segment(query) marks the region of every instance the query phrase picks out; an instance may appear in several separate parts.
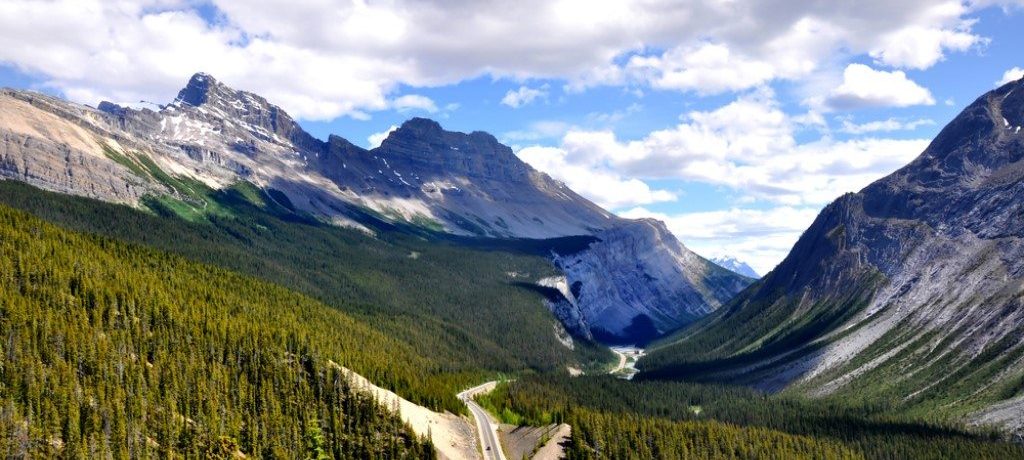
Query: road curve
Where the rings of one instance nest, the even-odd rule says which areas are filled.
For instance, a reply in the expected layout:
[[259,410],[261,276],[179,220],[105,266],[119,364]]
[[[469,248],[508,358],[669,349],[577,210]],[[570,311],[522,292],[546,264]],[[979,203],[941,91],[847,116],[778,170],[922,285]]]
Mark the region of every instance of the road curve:
[[625,354],[615,348],[610,348],[611,351],[617,356],[619,360],[617,365],[607,373],[611,374],[615,374],[625,368],[627,363],[627,358]]
[[474,396],[480,393],[487,392],[493,389],[497,382],[492,381],[469,389],[457,395],[468,407],[476,420],[477,429],[483,451],[484,460],[506,460],[497,435],[497,424],[493,422],[489,414],[473,400]]

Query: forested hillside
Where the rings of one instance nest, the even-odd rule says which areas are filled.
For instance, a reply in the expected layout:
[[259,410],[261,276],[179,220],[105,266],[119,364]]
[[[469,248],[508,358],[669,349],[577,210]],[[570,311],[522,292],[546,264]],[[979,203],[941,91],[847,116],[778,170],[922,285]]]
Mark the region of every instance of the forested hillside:
[[7,457],[133,458],[182,455],[199,458],[226,457],[241,454],[258,457],[364,458],[431,457],[431,445],[415,437],[398,419],[364,395],[354,392],[338,366],[346,366],[420,399],[447,399],[447,388],[428,378],[436,367],[416,354],[411,348],[315,300],[268,283],[150,249],[59,229],[27,214],[0,205],[0,336],[4,339],[0,361],[0,451]]
[[[283,196],[274,197],[245,182],[220,192],[199,188],[205,213],[190,222],[179,212],[172,212],[167,206],[201,207],[185,201],[153,203],[154,212],[143,212],[132,208],[38,190],[18,182],[0,180],[0,201],[65,227],[146,245],[270,281],[320,300],[414,348],[443,371],[452,394],[494,372],[512,372],[527,369],[545,370],[573,366],[600,365],[611,360],[608,350],[577,339],[572,350],[561,343],[556,335],[557,320],[546,310],[538,294],[520,285],[555,272],[549,261],[534,254],[546,252],[553,244],[569,249],[578,244],[572,240],[490,242],[469,239],[454,241],[426,233],[411,233],[399,228],[381,228],[375,238],[358,231],[324,224],[289,209]],[[447,402],[416,399],[416,394],[408,397],[432,407],[458,411],[464,408],[452,396]]]
[[[570,378],[564,375],[528,376],[500,386],[492,394],[481,397],[483,404],[505,418],[537,425],[564,421],[574,426],[570,458],[619,458],[629,458],[624,452],[656,452],[639,458],[981,458],[997,459],[1024,458],[1024,447],[1000,441],[997,433],[968,431],[962,426],[899,415],[892,407],[845,404],[840,401],[813,401],[785,396],[768,396],[747,388],[706,385],[677,382],[630,382],[608,376]],[[615,450],[624,445],[629,446],[625,451]]]

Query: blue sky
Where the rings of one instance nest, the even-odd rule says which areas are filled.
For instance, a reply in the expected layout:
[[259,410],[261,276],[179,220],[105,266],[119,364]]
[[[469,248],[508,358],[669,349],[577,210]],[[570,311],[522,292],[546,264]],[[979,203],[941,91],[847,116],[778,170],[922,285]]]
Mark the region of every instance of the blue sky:
[[298,117],[305,128],[320,138],[335,133],[368,147],[390,128],[415,115],[435,118],[450,130],[492,132],[526,161],[623,216],[663,218],[685,244],[705,255],[733,254],[763,272],[772,269],[823,206],[843,192],[854,191],[910,161],[959,110],[1009,75],[1023,76],[1024,11],[1021,1],[780,2],[531,0],[508,4],[451,0],[443,2],[173,0],[40,2],[15,0],[0,3],[0,85],[48,92],[93,105],[101,100],[169,102],[191,74],[203,70],[235,87],[260,93]]

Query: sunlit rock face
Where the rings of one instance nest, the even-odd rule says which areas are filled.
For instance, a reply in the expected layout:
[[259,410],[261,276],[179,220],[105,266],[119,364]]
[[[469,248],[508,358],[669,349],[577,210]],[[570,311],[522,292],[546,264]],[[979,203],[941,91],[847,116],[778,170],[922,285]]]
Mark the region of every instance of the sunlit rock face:
[[715,310],[752,281],[712,263],[689,250],[674,237],[659,220],[642,219],[625,222],[596,234],[599,241],[592,244],[587,250],[571,255],[556,258],[556,264],[564,271],[584,322],[595,337],[606,342],[641,344],[661,335],[675,330]]

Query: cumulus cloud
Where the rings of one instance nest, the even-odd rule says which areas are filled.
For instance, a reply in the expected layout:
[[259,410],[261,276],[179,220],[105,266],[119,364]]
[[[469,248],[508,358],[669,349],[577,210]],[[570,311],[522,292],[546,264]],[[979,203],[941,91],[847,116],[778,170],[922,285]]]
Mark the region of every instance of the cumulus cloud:
[[801,128],[797,120],[782,111],[769,91],[762,90],[745,95],[715,110],[690,112],[684,116],[683,122],[672,128],[652,132],[638,140],[621,142],[612,131],[569,130],[550,156],[561,159],[558,163],[536,163],[538,169],[563,177],[608,171],[630,178],[688,180],[729,187],[743,194],[746,199],[766,201],[794,206],[823,204],[846,192],[855,191],[912,160],[927,146],[927,139],[908,139],[862,138],[838,141],[826,136],[812,141],[797,142],[797,133]]
[[526,86],[522,86],[515,90],[509,90],[501,100],[501,104],[514,108],[518,108],[530,104],[536,100],[547,97],[548,93],[546,85],[540,88],[531,88]]
[[973,5],[969,2],[951,1],[943,1],[922,7],[918,15],[919,21],[901,28],[883,33],[869,53],[877,62],[894,67],[921,69],[929,68],[944,58],[946,51],[964,51],[976,45],[987,43],[986,39],[973,33],[971,29],[975,21],[963,18],[974,7],[982,6],[977,2]]
[[733,208],[719,211],[668,214],[652,212],[642,206],[618,213],[623,217],[632,218],[650,217],[664,221],[669,229],[689,248],[701,254],[730,254],[748,263],[759,273],[766,274],[785,257],[805,229],[809,226],[820,211],[820,207],[798,207],[781,206],[764,209]]
[[901,120],[894,118],[887,118],[889,119],[873,121],[859,124],[853,122],[849,119],[843,119],[840,131],[849,134],[861,134],[878,132],[911,131],[923,126],[931,126],[936,124],[934,120],[928,119],[920,119],[908,121]]
[[996,86],[1001,86],[1006,84],[1012,82],[1019,80],[1024,77],[1024,69],[1018,67],[1014,67],[1005,72],[1000,80],[996,82]]
[[[819,70],[819,63],[867,54],[885,66],[923,69],[954,53],[985,42],[973,29],[972,12],[993,2],[962,2],[954,0],[907,0],[895,2],[821,2],[628,0],[596,3],[584,0],[525,0],[514,4],[447,0],[372,2],[296,2],[292,0],[262,0],[256,7],[248,0],[210,0],[216,19],[207,16],[211,9],[186,0],[142,0],[128,3],[97,0],[8,0],[0,3],[0,61],[43,79],[44,84],[80,101],[169,101],[194,71],[206,71],[235,87],[259,92],[301,119],[326,119],[393,108],[389,102],[398,88],[446,85],[481,76],[516,80],[558,78],[577,89],[606,84],[647,86],[705,93],[742,90],[780,79],[799,79]],[[452,27],[451,11],[460,11],[458,27]]]
[[917,105],[934,105],[935,101],[929,90],[909,79],[903,71],[881,71],[862,64],[849,64],[843,72],[843,81],[830,95],[825,102],[827,106],[838,110],[872,107],[905,107]]
[[625,178],[608,168],[596,168],[573,163],[567,158],[569,154],[565,149],[548,147],[532,146],[520,150],[516,153],[523,161],[563,182],[571,189],[607,209],[616,209],[659,202],[674,201],[677,197],[675,193],[665,190],[655,190],[642,181],[634,178]]
[[779,69],[771,63],[738,55],[730,50],[728,46],[721,44],[705,43],[691,48],[675,48],[661,55],[649,56],[636,56],[630,59],[626,68],[635,78],[646,82],[655,88],[691,91],[703,94],[713,94],[729,91],[743,90],[758,86],[775,78]]
[[931,91],[907,78],[903,71],[888,72],[875,70],[861,64],[850,64],[843,73],[843,83],[829,94],[825,101],[826,106],[832,109],[841,110],[892,107],[933,106],[935,99],[932,95]]

